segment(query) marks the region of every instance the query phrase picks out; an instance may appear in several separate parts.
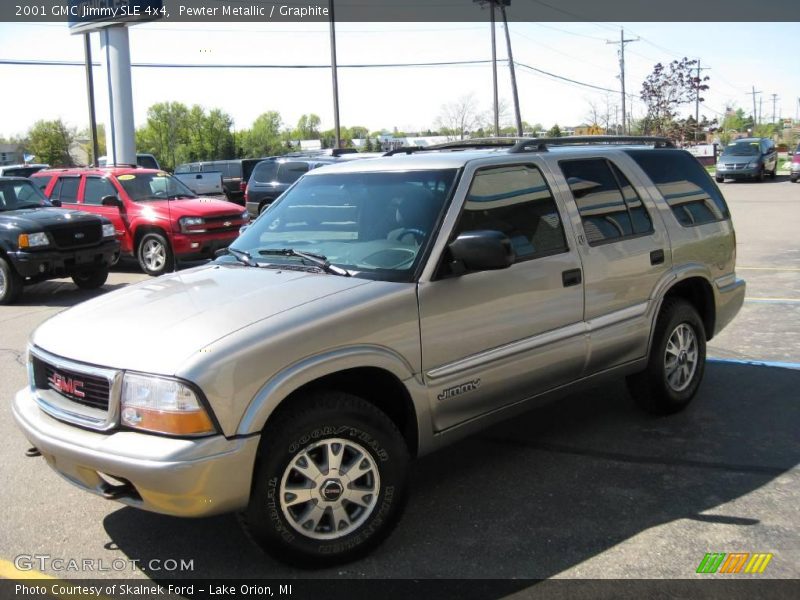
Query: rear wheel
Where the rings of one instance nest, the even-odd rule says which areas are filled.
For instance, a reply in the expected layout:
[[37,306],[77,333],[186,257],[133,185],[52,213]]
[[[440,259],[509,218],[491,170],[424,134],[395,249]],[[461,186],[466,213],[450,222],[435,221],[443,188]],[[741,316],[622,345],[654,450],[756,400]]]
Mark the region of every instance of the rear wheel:
[[657,322],[647,366],[643,372],[628,377],[627,382],[632,396],[641,407],[654,414],[672,414],[686,407],[695,395],[703,377],[706,353],[706,335],[703,323],[695,308],[685,300],[668,298],[664,302]]
[[361,398],[340,392],[323,392],[310,395],[298,401],[264,429],[260,445],[249,506],[242,515],[242,522],[246,530],[261,547],[277,559],[306,566],[342,563],[363,555],[385,538],[399,519],[405,498],[405,482],[409,458],[405,442],[393,422],[382,412]]
[[18,300],[21,294],[23,286],[23,280],[4,256],[0,256],[0,305],[5,305],[12,304]]
[[95,270],[82,272],[72,276],[73,281],[80,289],[96,289],[104,285],[108,277],[109,271],[107,267],[103,267]]
[[800,176],[794,175],[793,174],[790,178],[790,180],[792,183],[796,183],[800,177]]
[[147,233],[142,238],[137,249],[137,258],[141,268],[147,274],[153,276],[158,276],[163,274],[172,268],[174,263],[174,256],[170,245],[166,238],[160,233]]

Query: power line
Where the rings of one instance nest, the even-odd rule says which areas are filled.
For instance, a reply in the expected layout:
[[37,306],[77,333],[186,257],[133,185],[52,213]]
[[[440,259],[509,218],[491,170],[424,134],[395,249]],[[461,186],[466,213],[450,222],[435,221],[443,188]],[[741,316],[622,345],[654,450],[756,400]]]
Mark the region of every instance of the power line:
[[[598,90],[617,94],[620,91],[576,80],[549,72],[517,61],[514,61],[516,65],[534,72],[544,75],[548,77],[566,82],[572,84]],[[629,97],[636,97],[632,94],[625,94]]]
[[[132,63],[131,67],[142,68],[229,69],[330,69],[330,64],[219,64],[173,63]],[[491,63],[491,60],[466,60],[462,61],[448,61],[408,63],[345,64],[337,66],[340,68],[392,68],[415,67],[450,66],[478,65]],[[0,59],[0,65],[41,66],[85,66],[84,61],[34,60]],[[93,62],[91,66],[100,66],[99,62]]]

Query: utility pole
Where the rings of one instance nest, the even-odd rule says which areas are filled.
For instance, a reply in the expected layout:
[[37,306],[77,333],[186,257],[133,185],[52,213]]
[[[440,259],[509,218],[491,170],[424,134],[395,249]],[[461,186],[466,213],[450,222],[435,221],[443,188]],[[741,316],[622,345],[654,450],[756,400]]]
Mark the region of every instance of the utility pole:
[[695,126],[694,139],[697,143],[697,139],[699,127],[699,97],[701,81],[700,75],[702,70],[707,70],[711,68],[706,67],[702,69],[700,59],[698,57],[696,71],[697,69],[696,82],[696,95]]
[[329,0],[330,30],[331,62],[332,75],[334,114],[335,146],[337,149],[341,147],[340,130],[339,111],[338,85],[336,49],[334,8],[334,0]]
[[631,39],[625,39],[624,34],[624,29],[621,28],[620,33],[620,41],[606,41],[607,44],[619,44],[620,47],[618,52],[619,56],[620,70],[621,94],[622,126],[623,135],[627,133],[628,129],[626,121],[626,102],[625,79],[625,61],[624,54],[625,44],[633,42],[639,41],[639,38]]
[[490,2],[490,9],[491,36],[492,56],[493,95],[494,134],[497,138],[500,134],[499,125],[499,106],[498,89],[497,66],[496,43],[496,33],[495,10],[494,2]]
[[778,98],[778,94],[774,93],[772,94],[771,94],[773,105],[772,123],[775,124],[776,122],[776,102]]
[[763,104],[763,97],[760,97],[759,101],[758,121],[760,125],[763,121],[762,118],[763,110],[762,112]]
[[511,0],[492,0],[492,3],[498,2],[505,27],[505,32],[509,65],[516,124],[518,137],[523,137],[523,132],[518,93],[515,71],[515,65],[513,55],[509,29],[505,7],[510,5]]
[[95,102],[94,95],[93,73],[90,32],[86,32],[84,35],[84,43],[86,71],[86,76],[88,103],[90,124],[92,143],[92,159],[91,164],[96,166],[98,164],[99,152],[99,145],[96,118]]
[[754,86],[752,86],[752,93],[751,91],[753,102],[753,128],[754,130],[757,123],[758,115],[756,111],[756,95],[763,93],[760,91],[756,91]]

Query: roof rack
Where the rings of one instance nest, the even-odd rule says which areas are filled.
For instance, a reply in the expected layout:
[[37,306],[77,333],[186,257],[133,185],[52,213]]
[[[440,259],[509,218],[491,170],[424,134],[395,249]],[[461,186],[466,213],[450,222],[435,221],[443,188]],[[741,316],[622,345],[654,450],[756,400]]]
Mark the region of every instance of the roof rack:
[[392,156],[396,154],[411,154],[417,152],[427,151],[448,150],[487,149],[502,148],[506,147],[510,148],[519,142],[531,138],[517,137],[492,137],[488,138],[474,138],[462,140],[458,140],[427,146],[422,146],[400,147],[386,152],[383,156]]
[[608,136],[590,135],[588,136],[572,136],[552,138],[533,138],[521,139],[510,149],[508,153],[538,152],[547,151],[549,146],[586,145],[603,144],[612,145],[651,144],[658,148],[674,148],[676,144],[670,139],[665,137],[649,136]]

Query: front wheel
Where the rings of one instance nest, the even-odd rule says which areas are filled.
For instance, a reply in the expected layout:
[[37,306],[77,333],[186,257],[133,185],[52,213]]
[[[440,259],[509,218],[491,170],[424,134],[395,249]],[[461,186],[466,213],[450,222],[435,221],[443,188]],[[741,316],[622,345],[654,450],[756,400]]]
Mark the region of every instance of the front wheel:
[[172,249],[166,238],[161,233],[147,233],[142,238],[137,249],[137,258],[141,268],[147,274],[153,276],[158,276],[163,274],[173,267],[174,259]]
[[695,395],[703,377],[706,354],[706,335],[703,323],[695,308],[685,300],[668,298],[664,302],[657,321],[647,367],[643,372],[628,377],[627,383],[634,400],[646,411],[656,414],[671,414],[684,409]]
[[89,290],[96,289],[104,285],[108,277],[109,271],[107,267],[104,267],[89,271],[82,272],[72,276],[73,281],[79,288]]
[[723,183],[724,181],[724,177],[720,176],[715,176],[715,181],[718,183]]
[[21,295],[23,284],[23,280],[4,256],[0,256],[0,305],[6,305],[15,303]]
[[249,506],[242,515],[242,523],[255,542],[277,559],[304,566],[330,565],[352,560],[368,552],[386,537],[399,519],[404,502],[409,455],[404,440],[394,424],[384,413],[359,397],[340,392],[322,392],[300,399],[264,429],[259,450]]

